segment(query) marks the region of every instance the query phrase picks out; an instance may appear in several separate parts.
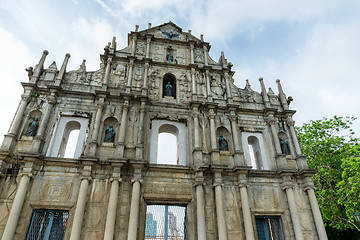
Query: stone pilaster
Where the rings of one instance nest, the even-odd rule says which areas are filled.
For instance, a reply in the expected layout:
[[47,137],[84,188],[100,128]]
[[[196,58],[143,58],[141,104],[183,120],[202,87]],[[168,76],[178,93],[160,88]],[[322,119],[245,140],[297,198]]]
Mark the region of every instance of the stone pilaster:
[[134,64],[134,58],[130,58],[129,65],[128,80],[127,78],[126,92],[130,92],[132,81],[133,70]]
[[290,130],[291,137],[293,141],[296,153],[296,159],[297,165],[299,170],[304,170],[308,169],[308,165],[306,159],[302,154],[300,146],[296,133],[295,126],[294,128],[295,122],[290,115],[286,118],[286,122]]
[[214,164],[219,164],[220,162],[220,158],[219,151],[217,145],[216,131],[215,120],[215,114],[214,109],[209,109],[210,128],[210,133],[211,151],[211,157],[212,161],[210,161]]
[[148,36],[147,39],[146,52],[146,56],[144,57],[149,58],[150,56],[150,50],[151,36]]
[[30,83],[32,83],[36,84],[38,79],[39,79],[39,78],[43,71],[43,68],[46,57],[47,56],[49,52],[46,50],[44,50],[41,58],[39,62],[36,66],[34,70],[33,74],[30,79]]
[[145,108],[146,104],[145,100],[142,100],[141,103],[140,110],[139,127],[139,132],[137,140],[136,153],[136,158],[139,159],[143,159],[143,150],[144,128],[144,124]]

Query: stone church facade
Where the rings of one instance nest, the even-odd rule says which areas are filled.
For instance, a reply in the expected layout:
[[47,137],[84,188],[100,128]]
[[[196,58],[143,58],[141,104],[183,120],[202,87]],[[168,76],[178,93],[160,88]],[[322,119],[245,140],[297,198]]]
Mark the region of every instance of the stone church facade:
[[[278,94],[266,89],[262,78],[258,79],[262,92],[253,91],[247,80],[244,89],[234,85],[232,66],[222,53],[217,63],[209,56],[210,44],[170,22],[165,24],[139,31],[138,27],[128,34],[128,47],[118,50],[115,37],[104,49],[99,71],[86,71],[85,59],[78,70],[69,71],[65,70],[71,54],[67,54],[59,70],[55,61],[46,69],[44,64],[48,51],[44,52],[38,64],[27,69],[29,80],[21,83],[24,89],[17,111],[0,147],[0,234],[3,240],[22,239],[126,239],[130,240],[145,239],[231,240],[240,239],[327,239],[311,178],[315,172],[308,167],[299,145],[292,117],[296,111],[288,109],[292,97],[287,97],[277,79]],[[158,162],[159,151],[166,151],[166,147],[160,147],[160,136],[163,132],[175,137],[176,154],[162,163]],[[151,207],[165,209],[165,217],[155,220],[158,212],[150,212]],[[175,207],[182,209],[183,214],[175,215]],[[73,152],[68,156],[71,146]]]

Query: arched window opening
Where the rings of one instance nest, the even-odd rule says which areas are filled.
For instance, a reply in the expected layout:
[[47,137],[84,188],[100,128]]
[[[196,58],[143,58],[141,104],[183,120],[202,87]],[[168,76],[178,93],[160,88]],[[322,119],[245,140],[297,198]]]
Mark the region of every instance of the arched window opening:
[[58,154],[58,157],[74,158],[76,148],[78,141],[80,129],[81,126],[79,122],[75,121],[71,121],[66,124],[62,140]]
[[165,124],[159,127],[158,139],[157,156],[157,163],[159,164],[163,164],[178,165],[179,161],[178,160],[178,129],[174,126],[169,124]]
[[158,149],[157,154],[158,152],[157,159],[157,163],[160,164],[165,164],[176,165],[178,164],[177,151],[177,137],[173,134],[164,132],[158,134]]
[[258,138],[254,136],[249,136],[248,139],[248,144],[250,155],[251,162],[255,169],[264,169],[260,146]]
[[78,129],[74,130],[72,130],[69,135],[68,141],[67,142],[65,151],[64,156],[64,158],[74,158],[75,151],[78,138],[80,130]]
[[163,99],[164,97],[168,98],[172,98],[176,99],[176,79],[174,75],[169,73],[168,73],[164,75],[163,80],[163,91],[162,95]]

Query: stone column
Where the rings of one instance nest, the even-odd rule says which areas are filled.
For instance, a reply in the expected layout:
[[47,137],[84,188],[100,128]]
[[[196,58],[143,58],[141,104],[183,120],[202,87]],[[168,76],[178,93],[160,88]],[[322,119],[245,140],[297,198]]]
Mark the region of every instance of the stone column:
[[9,151],[12,146],[17,135],[18,135],[20,126],[24,117],[24,113],[28,104],[30,97],[29,96],[30,92],[25,93],[27,94],[22,94],[20,103],[9,130],[8,134],[5,135],[4,138],[1,148],[2,150]]
[[217,143],[216,131],[215,120],[215,116],[214,109],[209,109],[210,128],[210,133],[211,151],[211,160],[213,164],[219,164],[220,162],[220,157],[218,148]]
[[113,177],[110,179],[111,183],[111,187],[109,201],[107,212],[105,227],[104,240],[113,240],[115,227],[116,217],[118,199],[119,185],[121,181],[120,174],[121,169],[121,165],[116,167],[115,166],[113,173]]
[[107,85],[109,80],[109,75],[112,62],[112,58],[108,58],[107,60],[107,64],[106,64],[104,77],[103,81],[103,85]]
[[147,89],[147,84],[148,70],[149,66],[150,66],[148,62],[146,62],[144,66],[145,66],[144,70],[143,83],[143,87],[141,88],[146,89]]
[[18,134],[21,122],[22,122],[27,105],[30,99],[30,98],[28,94],[23,94],[22,96],[21,94],[21,99],[18,110],[17,111],[12,124],[8,133],[16,136]]
[[128,108],[129,104],[129,100],[125,100],[122,111],[121,123],[120,128],[118,140],[116,148],[116,157],[118,157],[122,158],[124,154],[125,137],[126,133],[127,120]]
[[193,106],[193,114],[192,112],[194,123],[194,162],[196,165],[200,165],[203,163],[202,158],[202,154],[200,138],[199,118],[199,114],[198,105],[194,105],[196,106]]
[[265,85],[263,81],[263,78],[260,77],[259,80],[261,88],[261,93],[263,98],[263,102],[264,102],[266,108],[271,108],[270,100],[269,100],[266,90]]
[[104,98],[99,98],[99,99],[97,102],[97,110],[94,123],[92,134],[90,150],[90,156],[96,156],[96,153],[98,141],[98,137],[101,119],[103,115],[102,114],[103,109],[104,105]]
[[131,56],[134,56],[135,55],[135,51],[137,38],[136,36],[133,36],[132,40],[131,51]]
[[208,50],[206,45],[203,46],[204,56],[204,60],[205,66],[208,66]]
[[195,95],[197,94],[196,85],[195,73],[195,69],[193,68],[191,68],[191,72],[192,86],[192,94]]
[[140,111],[139,126],[139,134],[137,139],[137,143],[136,154],[137,159],[142,159],[143,157],[143,147],[144,129],[144,123],[145,109],[146,103],[144,99],[143,101],[141,101]]
[[304,240],[301,223],[300,221],[299,214],[297,209],[296,202],[293,192],[293,185],[291,182],[287,181],[283,183],[282,184],[282,189],[285,190],[289,206],[290,213],[294,230],[295,234],[295,239],[298,240]]
[[206,69],[205,76],[206,74],[206,89],[209,102],[210,101],[212,101],[212,94],[211,89],[210,76],[209,69]]
[[129,66],[128,78],[127,82],[127,86],[126,86],[128,90],[129,92],[131,87],[132,81],[132,75],[134,63],[134,59],[130,59]]
[[224,75],[226,87],[226,94],[228,99],[231,99],[232,97],[231,91],[230,87],[229,78],[230,77],[228,72],[226,70],[224,74]]
[[237,124],[237,118],[235,114],[235,111],[232,110],[230,113],[231,126],[232,130],[232,134],[234,146],[235,154],[235,165],[239,166],[245,166],[245,160],[244,158],[242,145],[240,141],[240,137]]
[[202,172],[197,172],[197,175],[195,180],[196,194],[197,206],[196,204],[197,216],[197,239],[200,240],[206,240],[206,230],[205,217],[205,213],[204,206],[205,208],[204,197],[204,192],[203,185],[205,184]]
[[315,194],[314,189],[315,188],[313,183],[310,177],[307,180],[307,182],[304,188],[304,191],[306,191],[308,195],[311,208],[314,219],[315,224],[319,239],[322,240],[328,240],[326,232],[322,218],[320,210],[318,204]]
[[144,57],[149,58],[150,56],[150,47],[151,37],[147,37],[147,41],[146,52],[146,56]]
[[79,192],[75,211],[74,218],[71,230],[70,240],[79,240],[80,238],[82,228],[85,209],[87,198],[89,183],[91,178],[88,176],[86,177],[82,177]]
[[133,184],[131,200],[130,212],[129,221],[129,227],[127,240],[137,240],[137,236],[138,222],[139,213],[140,191],[142,181],[141,176],[141,169],[135,169],[134,177],[132,180]]
[[273,139],[275,148],[276,158],[277,164],[279,169],[283,169],[287,167],[286,156],[282,153],[278,135],[277,131],[275,126],[276,120],[272,114],[271,114],[267,116],[266,120],[267,122],[270,126],[271,132]]
[[190,63],[193,64],[194,64],[194,43],[190,43]]
[[218,234],[219,240],[227,240],[227,230],[226,225],[225,214],[223,198],[223,190],[222,188],[223,186],[221,174],[220,172],[215,172],[215,178],[214,182],[215,192],[215,198],[216,206],[217,220]]
[[45,137],[44,135],[47,128],[48,123],[52,109],[56,102],[56,93],[52,93],[48,98],[47,101],[45,111],[43,114],[41,122],[36,136],[33,141],[31,149],[32,154],[33,153],[38,153],[40,150],[41,144]]
[[2,240],[13,240],[21,212],[25,199],[27,192],[30,179],[32,175],[28,173],[22,175],[20,181],[19,186],[16,193],[8,219],[3,233]]
[[253,224],[252,223],[251,213],[250,209],[249,200],[247,189],[247,184],[246,175],[241,173],[238,177],[240,193],[242,211],[243,215],[244,223],[245,230],[246,240],[255,240]]
[[291,136],[295,147],[297,157],[298,156],[302,155],[301,149],[299,143],[294,126],[295,125],[295,121],[293,121],[291,116],[289,116],[288,118],[287,116],[286,122],[288,125],[290,129]]

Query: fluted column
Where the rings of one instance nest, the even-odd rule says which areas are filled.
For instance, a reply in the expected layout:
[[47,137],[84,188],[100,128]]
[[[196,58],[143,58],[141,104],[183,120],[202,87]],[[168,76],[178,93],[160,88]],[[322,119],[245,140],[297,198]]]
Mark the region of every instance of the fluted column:
[[141,174],[141,169],[135,169],[134,178],[132,179],[133,185],[131,199],[130,213],[129,220],[129,227],[127,240],[137,240],[137,235],[139,212],[139,208],[141,184],[142,183]]
[[94,123],[91,139],[90,154],[88,155],[93,156],[95,156],[97,148],[99,131],[101,119],[103,115],[102,114],[103,109],[104,105],[104,98],[100,98],[97,102],[97,110]]
[[32,175],[28,173],[22,175],[20,181],[12,206],[6,225],[3,233],[2,240],[13,240],[18,222],[25,199],[27,192],[30,179]]
[[216,206],[217,220],[218,234],[219,240],[227,240],[227,233],[225,215],[224,205],[223,198],[223,190],[222,188],[223,186],[221,174],[220,172],[216,172],[215,175],[214,185],[215,189],[215,200]]
[[73,222],[71,230],[70,240],[79,240],[82,230],[83,221],[86,203],[87,201],[87,196],[90,178],[89,176],[82,178],[79,191]]
[[205,209],[204,196],[204,192],[203,185],[205,184],[202,172],[197,172],[197,175],[195,180],[196,194],[197,206],[196,204],[197,216],[197,239],[200,240],[206,240],[206,231],[205,216],[205,212],[204,207]]
[[241,173],[238,177],[240,193],[242,211],[243,215],[244,223],[245,230],[246,240],[254,240],[255,238],[254,234],[254,230],[252,222],[251,212],[250,210],[249,199],[247,189],[248,185],[247,184],[246,175]]
[[111,187],[109,201],[107,212],[105,227],[104,240],[113,240],[114,236],[116,217],[118,200],[119,184],[122,180],[120,177],[121,164],[120,166],[114,168],[113,175],[114,176],[110,179],[111,183]]
[[235,152],[235,165],[239,166],[245,166],[245,162],[244,158],[242,145],[240,141],[240,137],[237,124],[237,118],[234,110],[229,113],[231,114],[230,117],[231,122],[232,134]]
[[295,234],[295,239],[298,240],[304,240],[301,223],[300,220],[293,191],[293,183],[289,182],[284,182],[282,185],[282,189],[285,190],[289,207],[291,218]]
[[57,94],[53,93],[48,97],[47,101],[44,114],[43,114],[40,125],[35,138],[34,138],[31,149],[31,152],[36,153],[38,153],[40,150],[41,144],[45,137],[44,135],[48,125],[48,123],[52,109],[56,102],[56,95]]
[[310,177],[309,177],[305,186],[303,190],[307,192],[309,199],[310,205],[314,219],[315,224],[319,239],[322,240],[328,240],[326,232],[322,218],[321,214],[315,194],[314,189],[315,188],[313,183]]
[[105,72],[103,80],[103,85],[107,85],[109,80],[109,75],[112,62],[112,58],[108,58],[107,61],[106,67],[105,68]]

